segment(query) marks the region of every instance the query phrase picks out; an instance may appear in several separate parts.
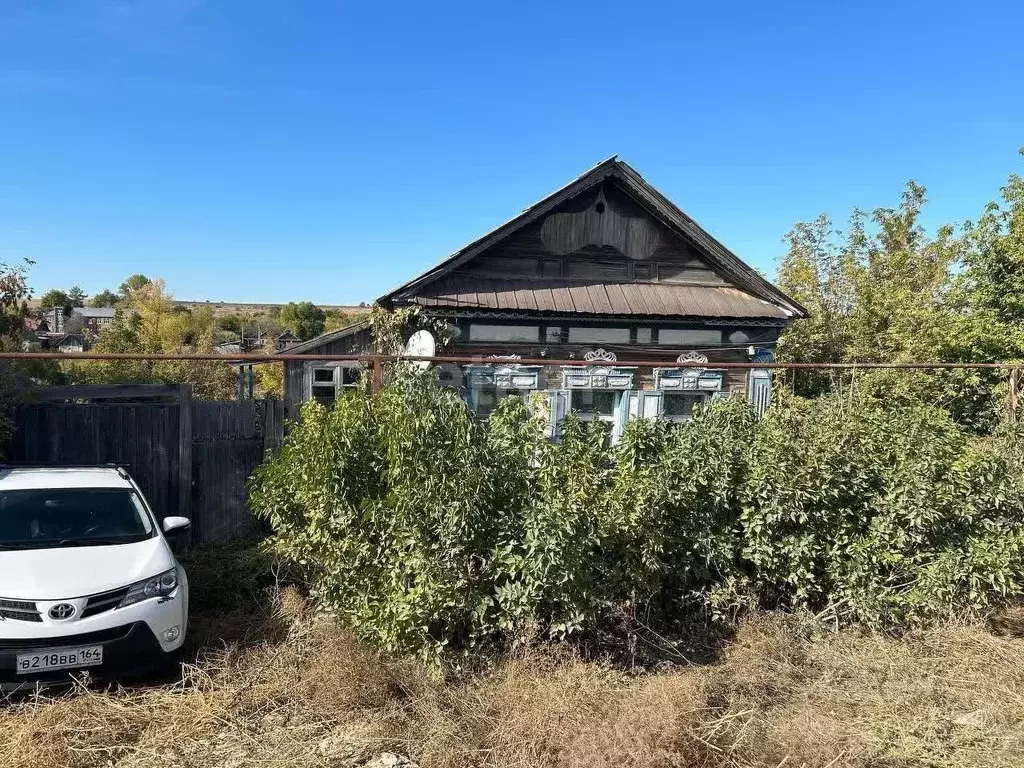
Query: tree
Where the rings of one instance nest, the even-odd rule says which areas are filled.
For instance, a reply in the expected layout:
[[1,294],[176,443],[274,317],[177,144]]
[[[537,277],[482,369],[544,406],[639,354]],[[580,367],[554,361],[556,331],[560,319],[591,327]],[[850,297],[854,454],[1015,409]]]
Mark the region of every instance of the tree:
[[79,286],[75,285],[70,288],[67,294],[70,305],[72,308],[79,307],[84,307],[85,303],[85,293]]
[[[0,262],[0,351],[18,352],[23,350],[24,330],[24,321],[28,314],[27,300],[32,297],[27,282],[28,269],[34,263],[27,259],[19,263]],[[58,365],[49,360],[0,361],[0,457],[4,445],[11,434],[12,425],[9,416],[9,406],[24,395],[33,384],[44,383],[59,383],[64,379]]]
[[21,333],[26,313],[26,301],[32,295],[27,283],[27,270],[31,262],[13,265],[0,261],[0,350],[13,351],[20,349]]
[[280,319],[281,323],[303,340],[307,340],[323,333],[326,320],[326,314],[321,308],[307,301],[297,303],[291,302],[284,306],[281,312]]
[[141,274],[133,274],[120,284],[119,289],[121,296],[126,298],[134,291],[152,283],[151,279]]
[[[919,223],[926,198],[924,187],[909,181],[897,208],[878,208],[869,216],[855,210],[848,233],[836,232],[825,214],[810,223],[798,224],[788,236],[789,248],[779,267],[779,285],[810,309],[811,318],[797,321],[781,336],[778,349],[781,360],[800,362],[884,363],[889,362],[993,362],[1024,358],[1024,207],[1024,183],[1013,175],[1003,191],[1003,204],[991,203],[976,224],[968,222],[960,232],[946,224],[930,236]],[[870,373],[833,375],[815,371],[792,372],[789,379],[798,394],[815,396],[856,379],[858,386],[890,402],[929,402],[943,406],[959,424],[979,433],[990,430],[999,418],[1000,372],[953,370],[928,373],[876,371]]]
[[92,296],[89,301],[89,306],[94,308],[115,307],[122,297],[109,290],[105,290]]
[[[129,289],[112,325],[102,332],[94,349],[99,352],[150,353],[211,352],[213,347],[216,328],[212,311],[208,306],[193,311],[176,307],[162,280],[146,280]],[[237,379],[234,369],[226,363],[191,361],[162,361],[110,361],[81,363],[71,371],[76,380],[93,383],[137,383],[158,382],[191,384],[196,398],[212,400],[233,398]]]
[[1001,191],[1002,202],[989,202],[977,223],[968,223],[962,266],[957,282],[957,298],[962,308],[975,313],[984,313],[996,321],[1019,332],[1024,324],[1024,178],[1013,173]]
[[41,309],[46,310],[57,308],[62,308],[67,316],[73,306],[70,296],[66,292],[56,289],[52,289],[43,294],[40,300],[40,305]]

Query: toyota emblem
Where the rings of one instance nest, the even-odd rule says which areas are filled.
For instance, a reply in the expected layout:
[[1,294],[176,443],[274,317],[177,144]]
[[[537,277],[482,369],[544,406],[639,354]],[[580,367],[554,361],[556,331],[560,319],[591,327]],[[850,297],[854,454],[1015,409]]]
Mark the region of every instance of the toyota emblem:
[[48,610],[49,617],[55,620],[66,620],[71,618],[75,613],[76,608],[72,605],[67,603],[61,603],[53,606]]

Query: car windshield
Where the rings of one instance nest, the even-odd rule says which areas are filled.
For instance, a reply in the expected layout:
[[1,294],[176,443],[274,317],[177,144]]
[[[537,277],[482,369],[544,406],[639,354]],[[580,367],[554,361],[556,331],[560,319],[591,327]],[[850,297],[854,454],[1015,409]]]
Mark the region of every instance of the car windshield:
[[90,488],[86,489],[39,489],[0,491],[0,549],[36,549],[73,546],[95,546],[136,542],[153,537],[155,528],[137,493],[128,489]]

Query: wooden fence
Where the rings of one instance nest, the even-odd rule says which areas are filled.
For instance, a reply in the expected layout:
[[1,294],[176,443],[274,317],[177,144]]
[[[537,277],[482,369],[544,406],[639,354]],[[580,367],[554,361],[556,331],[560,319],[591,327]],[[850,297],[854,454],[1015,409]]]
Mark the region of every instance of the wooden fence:
[[275,400],[258,400],[218,402],[193,401],[188,387],[136,386],[55,387],[40,390],[32,403],[18,406],[13,413],[15,431],[8,453],[11,461],[54,464],[116,463],[127,467],[159,517],[180,514],[193,519],[193,543],[223,542],[257,536],[262,532],[262,524],[253,517],[247,505],[247,480],[267,452],[279,447],[283,438],[283,404]]

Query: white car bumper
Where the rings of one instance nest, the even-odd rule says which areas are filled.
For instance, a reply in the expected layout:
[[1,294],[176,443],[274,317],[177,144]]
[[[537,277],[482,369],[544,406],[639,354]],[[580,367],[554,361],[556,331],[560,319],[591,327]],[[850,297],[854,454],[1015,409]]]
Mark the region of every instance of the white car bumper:
[[[88,669],[93,676],[128,674],[143,671],[165,659],[184,644],[187,628],[188,604],[188,589],[182,573],[182,582],[168,597],[148,599],[122,608],[114,608],[79,618],[87,609],[87,598],[63,601],[39,601],[35,603],[40,620],[31,621],[0,619],[0,685],[5,688],[11,685],[68,678],[68,670],[35,678],[31,675],[17,675],[16,660],[19,654],[38,649],[55,649],[102,645],[104,649],[103,664]],[[75,615],[65,620],[53,619],[50,614],[51,607],[62,604],[75,606]]]

